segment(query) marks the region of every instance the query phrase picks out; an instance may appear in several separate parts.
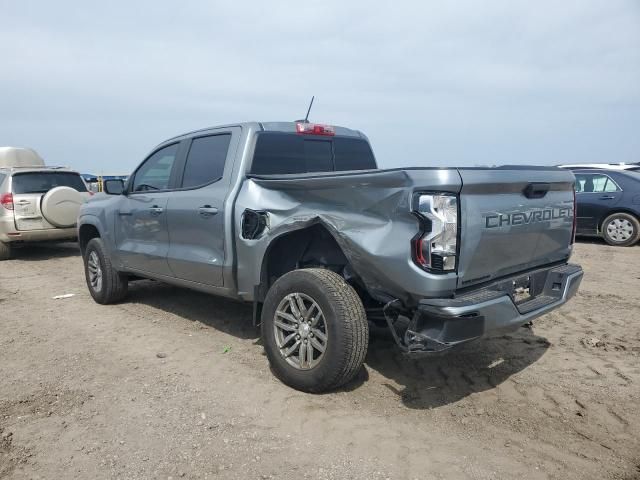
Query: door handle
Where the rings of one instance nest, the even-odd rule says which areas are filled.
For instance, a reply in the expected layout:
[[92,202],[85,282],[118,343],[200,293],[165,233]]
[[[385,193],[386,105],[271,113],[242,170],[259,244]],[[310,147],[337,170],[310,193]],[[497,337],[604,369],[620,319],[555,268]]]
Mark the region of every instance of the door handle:
[[615,199],[615,197],[610,195],[603,195],[605,196],[601,196],[600,199],[605,200],[611,200]]
[[218,214],[218,208],[214,207],[209,206],[211,205],[204,205],[197,210],[199,210],[199,214],[204,217],[208,217]]
[[156,205],[154,205],[149,209],[151,213],[151,215],[156,216],[162,214],[164,210],[163,208]]
[[130,211],[118,211],[118,215],[121,216],[132,216],[132,212]]

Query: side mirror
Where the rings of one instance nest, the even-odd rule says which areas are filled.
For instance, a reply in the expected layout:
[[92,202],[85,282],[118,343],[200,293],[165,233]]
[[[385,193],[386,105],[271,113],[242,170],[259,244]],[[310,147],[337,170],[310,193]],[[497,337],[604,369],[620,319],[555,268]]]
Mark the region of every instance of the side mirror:
[[109,195],[119,195],[123,194],[125,187],[124,181],[121,179],[111,179],[103,181],[103,192]]

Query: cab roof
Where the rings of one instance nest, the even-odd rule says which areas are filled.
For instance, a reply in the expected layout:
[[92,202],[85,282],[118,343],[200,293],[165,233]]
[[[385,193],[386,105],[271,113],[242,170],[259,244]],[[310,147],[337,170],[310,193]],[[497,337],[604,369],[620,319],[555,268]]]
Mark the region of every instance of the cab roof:
[[[252,128],[257,131],[270,132],[297,133],[297,125],[304,121],[279,121],[259,122],[244,122],[233,124],[228,124],[209,127],[195,130],[167,139],[160,144],[161,145],[171,141],[192,137],[192,136],[206,134],[224,128],[238,127],[243,128]],[[335,131],[335,135],[342,136],[356,137],[366,139],[366,136],[360,131],[340,126],[330,125]],[[306,122],[314,125],[317,122]]]

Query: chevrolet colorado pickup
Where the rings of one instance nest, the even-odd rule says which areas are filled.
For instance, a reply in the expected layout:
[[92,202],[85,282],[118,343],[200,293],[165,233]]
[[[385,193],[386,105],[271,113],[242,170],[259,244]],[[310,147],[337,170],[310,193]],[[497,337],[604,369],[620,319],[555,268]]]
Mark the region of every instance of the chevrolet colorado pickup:
[[378,169],[368,140],[360,131],[305,122],[257,122],[209,128],[173,138],[158,145],[125,182],[105,181],[105,195],[97,195],[82,206],[77,227],[89,291],[97,303],[106,304],[124,300],[131,279],[147,278],[253,303],[254,322],[260,324],[264,346],[274,374],[289,386],[308,392],[326,391],[348,382],[360,369],[367,351],[370,323],[389,329],[398,346],[408,354],[440,352],[486,335],[514,329],[562,305],[576,293],[583,275],[581,267],[568,263],[575,234],[575,180],[572,172],[553,167],[441,168]]

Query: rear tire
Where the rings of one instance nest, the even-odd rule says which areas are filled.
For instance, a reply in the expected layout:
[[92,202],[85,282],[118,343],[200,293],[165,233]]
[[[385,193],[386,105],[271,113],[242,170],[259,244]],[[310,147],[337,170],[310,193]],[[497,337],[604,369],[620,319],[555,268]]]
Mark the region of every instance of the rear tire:
[[640,238],[640,222],[635,216],[625,213],[614,213],[606,218],[602,225],[602,234],[605,241],[609,244],[615,246],[630,246],[635,244]]
[[7,260],[11,259],[13,249],[11,245],[8,243],[0,242],[0,261]]
[[298,390],[316,393],[334,389],[350,381],[359,371],[366,355],[369,337],[368,322],[362,302],[353,288],[339,275],[329,270],[313,268],[291,271],[278,279],[268,292],[262,310],[262,337],[268,359],[275,375],[284,383]]
[[84,252],[83,258],[85,270],[85,276],[88,288],[91,295],[96,302],[100,304],[112,304],[123,300],[126,296],[128,292],[128,279],[126,275],[119,272],[113,268],[109,257],[106,253],[103,241],[99,238],[93,238],[88,242]]

